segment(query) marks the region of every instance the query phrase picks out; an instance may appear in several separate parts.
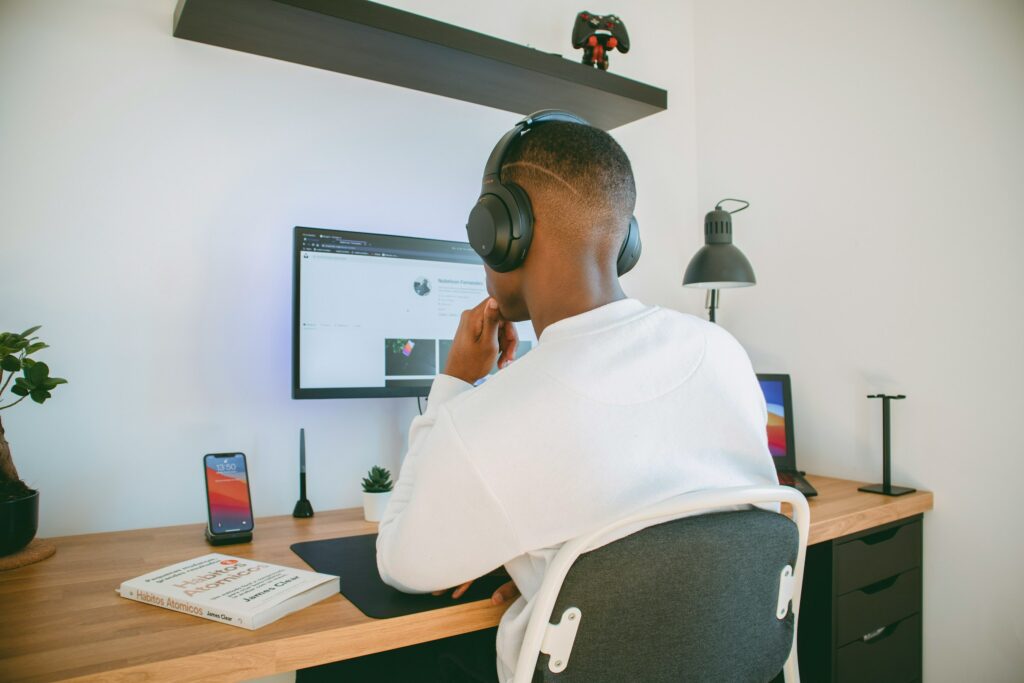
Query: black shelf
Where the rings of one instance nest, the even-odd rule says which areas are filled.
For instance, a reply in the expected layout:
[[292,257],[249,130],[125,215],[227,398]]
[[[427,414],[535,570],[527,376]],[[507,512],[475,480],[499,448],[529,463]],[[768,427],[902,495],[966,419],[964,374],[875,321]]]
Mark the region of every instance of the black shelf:
[[[522,114],[545,108],[568,109],[588,119],[594,125],[608,130],[667,109],[666,91],[557,56],[365,0],[179,0],[175,13],[173,36],[387,83]],[[565,17],[567,30],[573,18]]]

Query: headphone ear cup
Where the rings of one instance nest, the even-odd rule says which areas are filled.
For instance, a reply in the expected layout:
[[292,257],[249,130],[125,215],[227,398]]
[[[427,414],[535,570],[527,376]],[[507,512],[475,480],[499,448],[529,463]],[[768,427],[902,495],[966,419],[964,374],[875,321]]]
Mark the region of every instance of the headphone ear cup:
[[505,203],[495,194],[488,193],[480,196],[470,213],[466,226],[468,239],[473,249],[487,265],[500,264],[506,256],[511,232],[509,211]]
[[481,195],[471,212],[466,227],[470,245],[489,267],[497,272],[507,272],[517,268],[524,262],[532,237],[532,210],[527,195],[516,185],[496,185],[488,188],[487,192]]
[[635,217],[631,215],[626,236],[620,249],[617,261],[617,272],[620,277],[630,271],[637,263],[641,255],[642,247],[639,231],[638,223]]
[[511,183],[502,185],[503,189],[507,191],[511,199],[508,206],[511,217],[511,238],[509,244],[508,255],[503,265],[504,269],[498,272],[506,272],[517,269],[524,263],[532,240],[534,218],[531,203],[525,191],[517,185]]

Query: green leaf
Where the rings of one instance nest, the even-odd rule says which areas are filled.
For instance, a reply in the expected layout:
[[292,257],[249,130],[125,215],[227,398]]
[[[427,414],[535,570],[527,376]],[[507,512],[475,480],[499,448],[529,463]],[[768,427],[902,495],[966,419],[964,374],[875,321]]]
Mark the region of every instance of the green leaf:
[[11,393],[15,395],[23,397],[29,395],[29,388],[25,385],[16,383],[11,389]]
[[61,384],[66,384],[68,380],[61,378],[49,377],[43,381],[40,386],[45,389],[50,390]]
[[0,334],[0,355],[7,355],[12,353],[17,350],[13,345],[13,343],[17,336],[11,333],[5,332]]
[[41,328],[41,325],[37,325],[32,327],[20,334],[21,338],[26,338],[36,331]]
[[32,385],[37,386],[41,384],[48,377],[49,369],[45,362],[37,362],[24,370],[24,376]]
[[31,399],[37,403],[41,404],[45,402],[51,395],[48,391],[41,389],[35,389],[30,392]]
[[362,479],[363,490],[369,493],[381,493],[391,491],[394,486],[390,478],[390,472],[385,468],[378,466],[373,466],[368,473],[368,477]]
[[49,345],[43,342],[36,342],[26,347],[25,352],[27,354],[32,354],[38,351],[49,347]]
[[33,359],[25,357],[21,359],[21,361],[23,368],[27,368],[33,366],[37,361]]
[[0,361],[0,369],[11,372],[16,372],[21,370],[21,360],[15,356],[11,355],[5,355]]

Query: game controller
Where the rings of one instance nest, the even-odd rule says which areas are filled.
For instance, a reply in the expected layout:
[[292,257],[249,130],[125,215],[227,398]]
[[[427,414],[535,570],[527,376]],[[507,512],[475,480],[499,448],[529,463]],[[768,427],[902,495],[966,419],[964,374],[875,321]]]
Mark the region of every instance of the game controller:
[[596,15],[588,11],[584,11],[577,14],[572,35],[572,44],[574,48],[584,50],[582,63],[589,66],[594,66],[602,70],[608,70],[608,52],[614,48],[623,53],[628,52],[630,47],[628,33],[624,24],[616,15]]

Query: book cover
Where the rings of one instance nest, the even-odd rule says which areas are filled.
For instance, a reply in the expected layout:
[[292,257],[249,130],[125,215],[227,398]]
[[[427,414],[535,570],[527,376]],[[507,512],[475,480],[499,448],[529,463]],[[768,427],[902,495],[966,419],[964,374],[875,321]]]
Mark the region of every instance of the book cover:
[[256,629],[339,592],[339,577],[216,553],[212,553],[154,571],[123,582],[117,592],[125,598],[248,629]]

